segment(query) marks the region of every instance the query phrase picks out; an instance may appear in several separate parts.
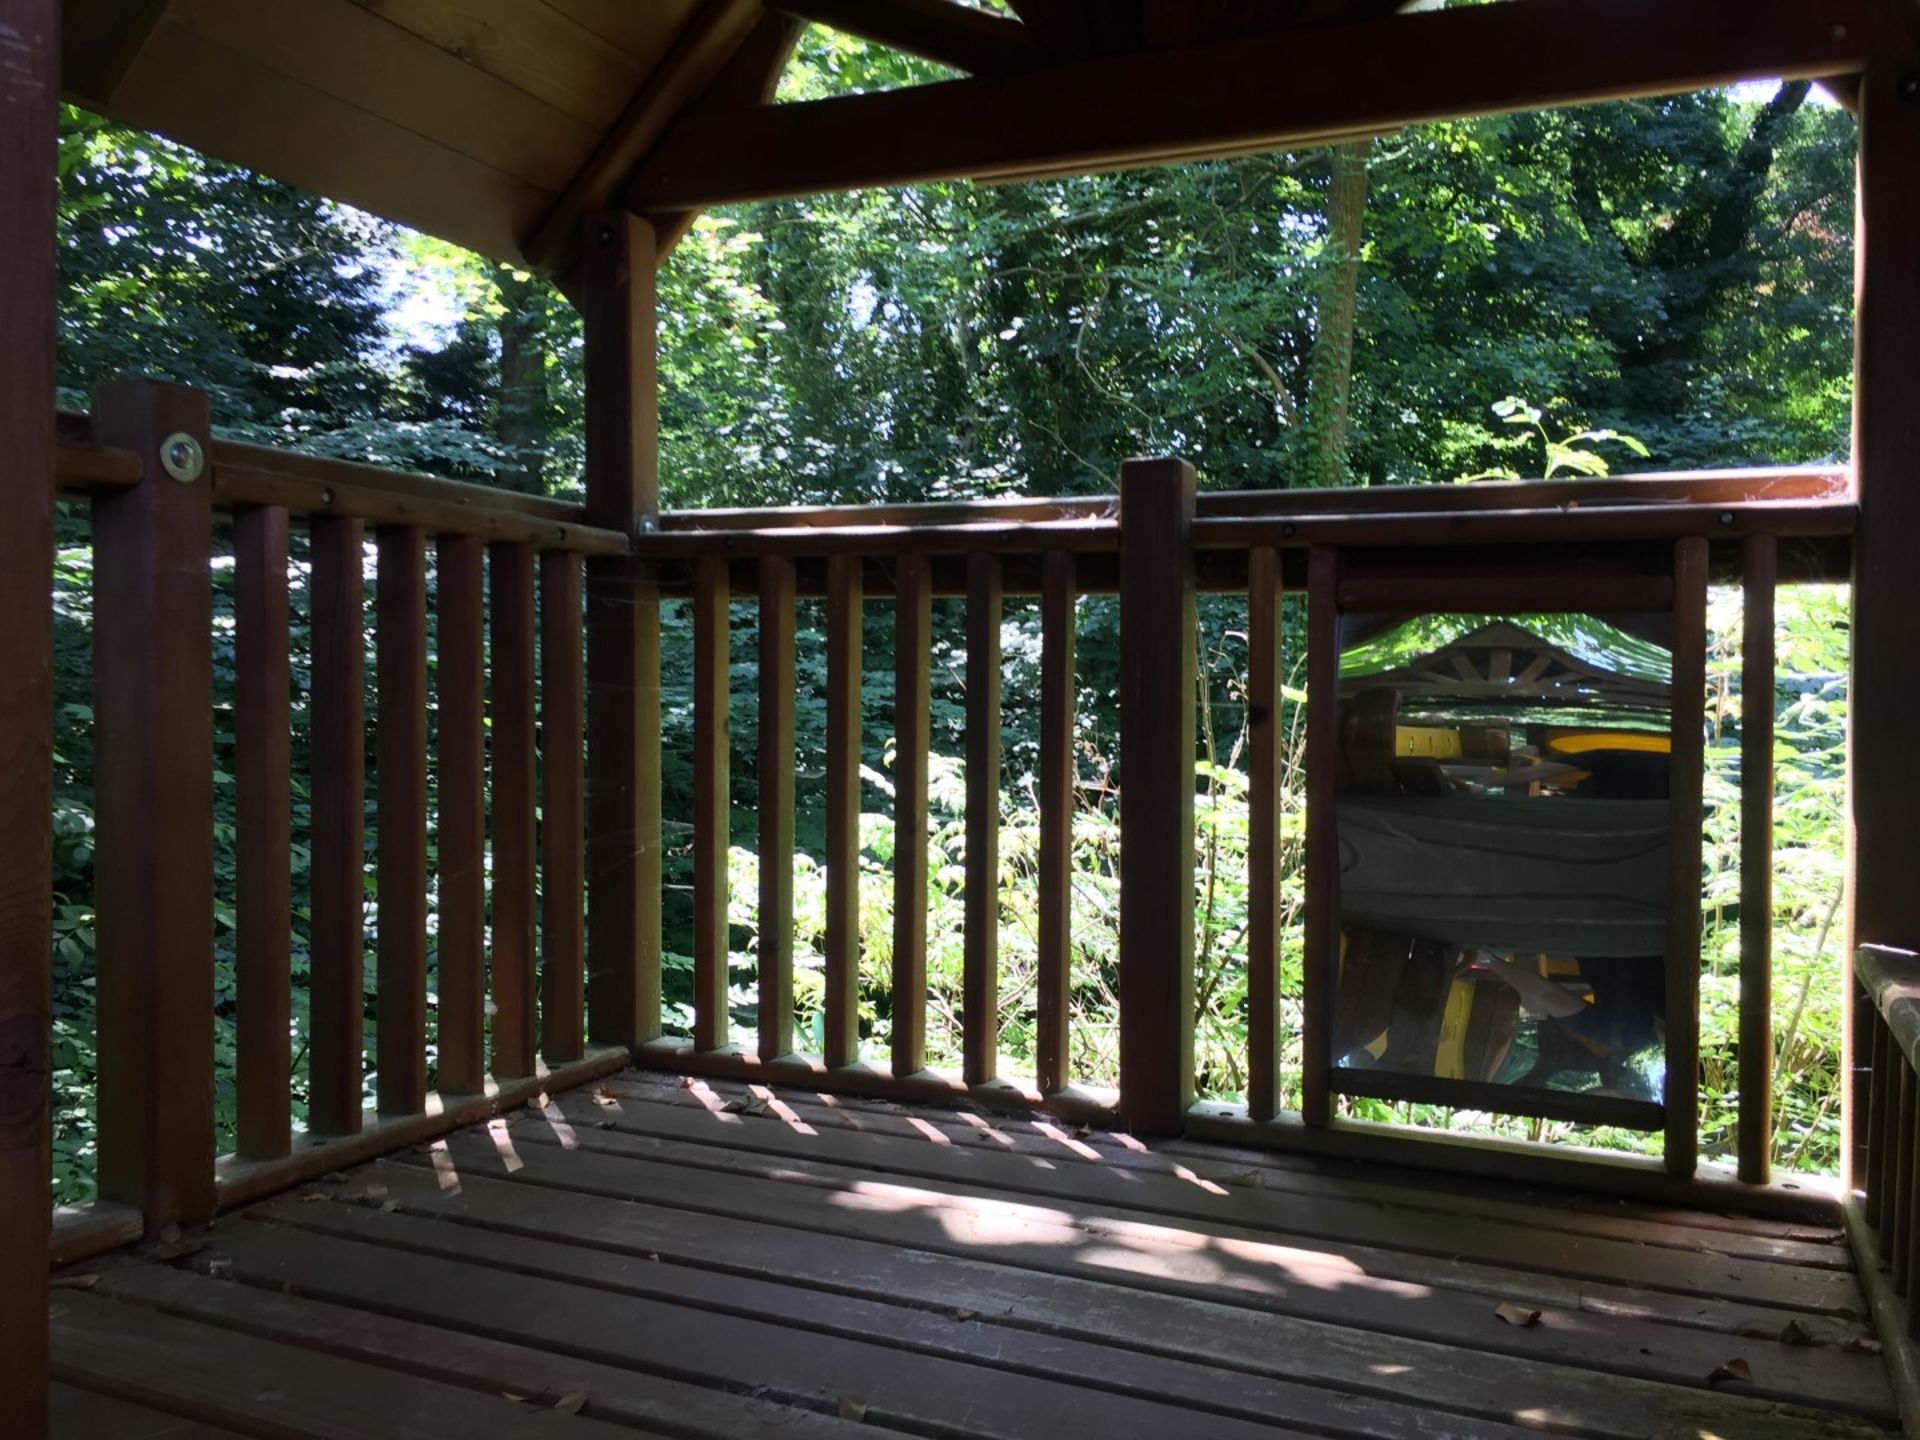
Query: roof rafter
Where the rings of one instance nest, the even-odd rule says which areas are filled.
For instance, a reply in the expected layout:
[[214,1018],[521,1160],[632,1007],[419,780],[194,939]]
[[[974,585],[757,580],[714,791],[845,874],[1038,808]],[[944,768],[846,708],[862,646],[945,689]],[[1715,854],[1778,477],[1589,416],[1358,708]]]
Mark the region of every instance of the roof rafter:
[[1022,23],[951,0],[770,0],[774,9],[970,74],[1000,74],[1035,66],[1045,59],[1033,36]]
[[693,108],[766,15],[760,0],[705,0],[689,19],[671,47],[569,183],[555,204],[526,238],[522,248],[531,265],[559,271],[568,269],[581,218],[606,206],[620,192],[627,178],[663,135],[675,117]]
[[1913,53],[1913,41],[1876,0],[1829,0],[1815,8],[1799,0],[1520,0],[1510,3],[1350,22],[1165,52],[1106,57],[1016,74],[757,109],[688,115],[673,126],[638,171],[627,198],[634,207],[694,209],[755,199],[957,178],[1010,180],[1325,143],[1429,120],[1692,90],[1752,79],[1823,77],[1857,72],[1870,54]]

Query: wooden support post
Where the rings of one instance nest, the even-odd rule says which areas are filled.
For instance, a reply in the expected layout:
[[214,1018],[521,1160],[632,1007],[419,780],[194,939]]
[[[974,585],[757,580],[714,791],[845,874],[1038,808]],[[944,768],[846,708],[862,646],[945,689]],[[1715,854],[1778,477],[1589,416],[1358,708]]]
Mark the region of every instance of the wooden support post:
[[966,663],[966,814],[963,964],[963,1078],[968,1085],[983,1085],[997,1078],[999,1015],[998,935],[1000,919],[999,849],[1001,766],[1001,676],[1002,574],[998,557],[977,552],[967,558]]
[[311,750],[309,1130],[317,1136],[347,1136],[360,1131],[363,1111],[365,918],[364,529],[359,519],[325,516],[313,519],[311,530]]
[[1771,535],[1754,535],[1745,540],[1742,578],[1744,595],[1741,738],[1741,909],[1738,1163],[1740,1179],[1750,1184],[1766,1184],[1769,1178],[1772,1143],[1772,1073],[1774,1061],[1772,1006],[1774,731],[1775,685],[1775,593],[1778,569],[1778,543]]
[[1670,1175],[1691,1176],[1698,1162],[1699,1016],[1702,809],[1708,544],[1704,538],[1690,536],[1676,543],[1674,565],[1675,601],[1672,613],[1669,796],[1669,883],[1665,965],[1666,989],[1665,1162]]
[[48,1242],[49,1230],[52,727],[52,608],[55,328],[55,159],[59,85],[58,0],[0,0],[0,32],[8,36],[8,56],[0,70],[0,300],[0,434],[7,435],[8,463],[0,473],[0,844],[0,1236],[0,1426],[0,1433],[41,1440],[48,1426]]
[[729,651],[730,607],[729,568],[725,557],[710,554],[697,561],[694,607],[694,1011],[694,1046],[701,1051],[717,1050],[729,1042],[729,1019],[727,1007],[729,936],[728,854],[730,843]]
[[[1911,746],[1911,726],[1920,698],[1914,658],[1920,651],[1920,568],[1912,560],[1913,537],[1920,534],[1920,409],[1913,401],[1920,379],[1920,203],[1920,68],[1907,53],[1875,60],[1860,80],[1854,452],[1860,514],[1853,547],[1852,669],[1849,699],[1852,944],[1920,945],[1920,845],[1912,819],[1920,809],[1920,763]],[[1859,1119],[1848,1105],[1843,1116],[1842,1152],[1852,1158],[1851,1134]],[[1853,1072],[1855,1035],[1843,1036],[1847,1072]]]
[[1193,1096],[1193,981],[1196,597],[1191,531],[1195,509],[1195,474],[1189,465],[1175,460],[1135,460],[1122,466],[1120,563],[1121,677],[1120,1109],[1124,1124],[1137,1134],[1178,1134]]
[[580,1058],[584,1042],[583,907],[583,770],[582,565],[579,555],[550,550],[541,555],[541,694],[540,717],[542,794],[541,847],[541,1052],[548,1065]]
[[930,556],[902,555],[896,569],[894,817],[895,821],[893,879],[894,925],[892,986],[892,1070],[897,1077],[915,1074],[925,1068],[928,860],[928,757],[930,750],[930,714],[932,566]]
[[119,381],[102,386],[94,398],[94,429],[101,443],[134,451],[144,462],[140,484],[95,499],[95,766],[100,1195],[141,1208],[150,1233],[169,1225],[201,1224],[213,1214],[213,899],[211,665],[211,483],[206,396],[150,381]]
[[792,559],[770,555],[759,562],[759,718],[757,766],[759,868],[758,999],[758,1056],[763,1060],[772,1060],[793,1051],[793,902],[795,727],[795,571]]
[[[587,699],[586,852],[590,1032],[596,1043],[634,1046],[659,1037],[661,979],[660,674],[658,589],[654,567],[623,557],[595,557],[586,564]],[[633,534],[649,523],[659,508],[655,315],[655,235],[652,225],[628,213],[590,216],[582,244],[583,268],[576,294],[584,325],[586,393],[586,519],[589,524]]]
[[427,827],[425,536],[416,526],[381,527],[377,535],[376,619],[377,710],[376,719],[377,851],[377,1106],[382,1116],[409,1115],[424,1110],[426,1094],[425,1056]]
[[1306,807],[1302,1059],[1303,1118],[1308,1125],[1323,1126],[1331,1123],[1332,1022],[1341,970],[1341,937],[1338,816],[1339,764],[1339,619],[1337,601],[1342,559],[1338,550],[1315,546],[1309,557],[1308,678],[1305,803]]
[[492,858],[492,1071],[497,1079],[534,1075],[537,1048],[535,923],[537,848],[536,813],[536,728],[534,555],[523,543],[490,546]]
[[437,1090],[444,1095],[476,1094],[484,1089],[486,966],[485,952],[484,685],[484,546],[477,537],[443,535],[437,538],[438,817]]
[[832,1069],[852,1064],[859,1058],[858,989],[861,942],[859,919],[859,853],[860,747],[862,727],[864,593],[859,559],[837,554],[828,560],[828,619],[825,865],[826,869],[824,1061]]
[[1076,616],[1075,558],[1069,551],[1051,551],[1043,558],[1042,575],[1041,744],[1039,810],[1036,1082],[1043,1095],[1065,1089],[1070,1083],[1069,1025],[1072,976],[1071,886],[1077,783],[1075,736],[1078,707],[1075,660]]
[[242,507],[234,513],[235,595],[236,976],[238,993],[236,1060],[236,1150],[246,1158],[278,1158],[290,1151],[291,857],[290,805],[291,741],[289,720],[288,513],[281,507]]
[[1249,776],[1248,905],[1248,1019],[1249,1059],[1247,1101],[1251,1119],[1271,1120],[1280,1108],[1280,1022],[1281,908],[1280,797],[1284,767],[1285,733],[1282,721],[1282,588],[1280,554],[1270,547],[1257,547],[1249,555],[1248,772]]

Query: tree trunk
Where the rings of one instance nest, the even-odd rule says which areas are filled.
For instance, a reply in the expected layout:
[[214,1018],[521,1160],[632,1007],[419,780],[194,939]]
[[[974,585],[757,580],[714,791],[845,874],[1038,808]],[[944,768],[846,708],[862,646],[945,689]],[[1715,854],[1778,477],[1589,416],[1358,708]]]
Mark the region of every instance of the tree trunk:
[[1336,146],[1331,155],[1332,175],[1328,212],[1328,226],[1315,338],[1309,365],[1308,425],[1311,445],[1306,483],[1316,486],[1336,486],[1349,483],[1348,444],[1357,296],[1369,179],[1370,140],[1359,140]]
[[516,458],[518,469],[504,477],[514,490],[536,494],[544,493],[546,418],[549,405],[545,360],[544,309],[536,280],[500,266],[495,275],[503,309],[497,326],[500,342],[500,394],[495,433],[501,445]]

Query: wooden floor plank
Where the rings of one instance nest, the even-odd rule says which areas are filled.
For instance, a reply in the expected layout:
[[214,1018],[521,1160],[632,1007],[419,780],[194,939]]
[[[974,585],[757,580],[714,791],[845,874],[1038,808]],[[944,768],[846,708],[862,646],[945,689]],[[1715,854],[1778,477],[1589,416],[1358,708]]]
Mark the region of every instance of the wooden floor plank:
[[51,1313],[54,1376],[61,1381],[101,1391],[123,1400],[174,1409],[194,1418],[284,1440],[446,1440],[450,1434],[509,1438],[565,1435],[566,1440],[632,1440],[633,1430],[517,1403],[504,1398],[339,1360],[298,1344],[278,1344],[81,1292],[62,1292]]
[[[1519,1330],[1499,1319],[1491,1300],[1445,1295],[1406,1285],[1299,1285],[1259,1292],[1207,1289],[1204,1283],[1154,1294],[1116,1283],[1099,1258],[1052,1274],[1004,1263],[989,1255],[938,1254],[856,1239],[833,1241],[774,1225],[544,1192],[533,1187],[464,1176],[452,1193],[430,1171],[384,1166],[379,1184],[398,1212],[282,1200],[256,1212],[281,1223],[356,1235],[607,1285],[661,1288],[659,1262],[881,1299],[941,1313],[974,1315],[998,1325],[1177,1358],[1204,1357],[1212,1365],[1499,1420],[1542,1379],[1535,1367],[1567,1365],[1607,1372],[1571,1384],[1573,1392],[1612,1396],[1611,1373],[1698,1385],[1737,1348],[1755,1374],[1754,1393],[1816,1400],[1883,1418],[1893,1414],[1893,1398],[1872,1358],[1701,1335],[1571,1310],[1543,1310],[1536,1324]],[[1289,1289],[1306,1298],[1299,1308],[1331,1319],[1295,1319]],[[679,1283],[708,1286],[711,1273]],[[626,1254],[630,1263],[610,1261],[610,1249]]]
[[[1123,1195],[1134,1208],[1160,1209],[1150,1195],[1173,1202],[1168,1214],[1208,1213],[1204,1199],[1277,1193],[1467,1217],[1481,1225],[1512,1225],[1525,1233],[1523,1252],[1563,1245],[1548,1234],[1584,1235],[1650,1246],[1836,1270],[1852,1268],[1845,1245],[1777,1236],[1725,1235],[1625,1217],[1567,1214],[1542,1207],[1482,1200],[1465,1207],[1440,1206],[1412,1188],[1364,1184],[1216,1162],[1166,1161],[1112,1167],[1140,1174],[1099,1174],[1107,1155],[1083,1143],[1066,1145],[1026,1126],[1031,1143],[1002,1145],[981,1137],[942,1146],[930,1142],[928,1121],[920,1116],[904,1117],[890,1130],[866,1122],[858,1135],[847,1135],[845,1124],[811,1125],[814,1116],[836,1114],[822,1106],[805,1112],[811,1135],[764,1105],[765,1119],[726,1109],[723,1100],[700,1105],[698,1090],[676,1089],[689,1103],[648,1103],[619,1112],[621,1127],[644,1133],[859,1165],[870,1170],[945,1178],[972,1176],[977,1182],[1026,1191],[1036,1173],[1058,1172],[1059,1185],[1092,1185],[1081,1193]],[[938,1133],[949,1141],[983,1132],[957,1125]],[[865,1108],[844,1107],[839,1113],[865,1116]],[[1151,1160],[1154,1152],[1144,1150],[1132,1159]],[[1065,1193],[1044,1185],[1036,1193]],[[616,1099],[629,1092],[616,1085]]]
[[[483,1326],[502,1316],[542,1346],[613,1364],[663,1371],[804,1404],[835,1408],[854,1401],[866,1419],[920,1433],[958,1430],[1010,1440],[1050,1440],[1087,1426],[1111,1436],[1158,1440],[1188,1421],[1189,1407],[1206,1399],[1197,1393],[1167,1404],[997,1367],[992,1356],[953,1357],[903,1348],[908,1328],[936,1326],[943,1318],[884,1306],[898,1330],[859,1331],[860,1321],[832,1312],[868,1303],[760,1285],[757,1296],[725,1314],[419,1254],[256,1223],[222,1232],[210,1256],[247,1282],[454,1328]],[[1307,1433],[1288,1425],[1214,1414],[1206,1421],[1207,1433],[1221,1440],[1270,1440]],[[970,1328],[948,1317],[944,1322],[955,1336]],[[1127,1384],[1126,1374],[1114,1373],[1113,1385]],[[780,1298],[800,1309],[777,1309]]]
[[[1432,1283],[1447,1284],[1457,1263],[1631,1287],[1649,1292],[1738,1301],[1829,1315],[1861,1313],[1860,1287],[1848,1273],[1667,1251],[1591,1237],[1536,1235],[1520,1227],[1434,1214],[1414,1215],[1378,1207],[1342,1206],[1247,1187],[1215,1186],[1219,1194],[1176,1180],[1075,1167],[1030,1166],[1004,1156],[933,1149],[922,1153],[976,1178],[901,1176],[900,1183],[927,1204],[992,1205],[1000,1192],[1071,1204],[1073,1223],[1083,1228],[1170,1227],[1210,1238],[1273,1243],[1325,1252],[1363,1264],[1371,1271]],[[631,1132],[604,1112],[583,1116],[575,1117],[594,1127],[578,1132],[582,1147],[732,1175],[760,1176],[833,1189],[861,1183],[859,1169],[784,1152],[769,1155]],[[786,1131],[794,1148],[805,1148],[787,1127],[768,1123],[761,1132]],[[537,1144],[544,1138],[536,1125],[525,1132]],[[753,1117],[727,1116],[744,1130]],[[861,1136],[864,1144],[899,1144]]]
[[1801,1241],[1846,1259],[1844,1229],[1755,1216],[1670,1208],[1379,1166],[1317,1156],[1259,1151],[1207,1142],[1157,1139],[1150,1143],[1126,1134],[1065,1125],[1049,1117],[1021,1118],[903,1105],[788,1089],[777,1091],[732,1080],[693,1080],[660,1072],[628,1071],[608,1082],[618,1096],[660,1104],[716,1108],[735,1098],[773,1099],[775,1114],[784,1107],[806,1123],[940,1142],[941,1137],[962,1144],[1161,1173],[1261,1170],[1264,1187],[1461,1213],[1506,1216],[1546,1230],[1612,1235],[1642,1243],[1738,1254],[1764,1254],[1765,1248],[1745,1245],[1747,1239]]
[[492,1395],[505,1391],[524,1395],[536,1406],[570,1395],[586,1394],[588,1410],[597,1418],[675,1435],[728,1440],[851,1440],[871,1432],[829,1415],[513,1343],[161,1267],[124,1267],[103,1277],[102,1288],[117,1298],[187,1317],[206,1319],[256,1337],[309,1346],[343,1358],[439,1380]]
[[187,1419],[62,1383],[51,1386],[51,1440],[247,1440],[240,1432]]
[[[861,1338],[882,1338],[901,1348],[965,1359],[1106,1390],[1190,1403],[1198,1410],[1240,1409],[1263,1421],[1278,1416],[1331,1433],[1374,1440],[1427,1440],[1439,1434],[1463,1440],[1519,1440],[1524,1432],[1504,1423],[1463,1416],[1436,1417],[1430,1408],[1289,1381],[1269,1363],[1242,1365],[1217,1355],[1211,1342],[1200,1348],[1162,1346],[1121,1356],[1103,1343],[1049,1327],[1011,1327],[1023,1332],[1009,1337],[1000,1319],[1001,1304],[967,1288],[952,1303],[928,1303],[910,1287],[877,1304],[851,1284],[797,1290],[774,1282],[783,1278],[738,1264],[724,1270],[679,1264],[677,1251],[632,1253],[614,1260],[603,1251],[466,1224],[453,1224],[356,1205],[332,1204],[263,1216],[314,1231],[478,1265],[710,1310]],[[1284,1337],[1270,1333],[1248,1353],[1270,1360]],[[511,1202],[518,1187],[495,1186],[496,1193]],[[1019,1303],[1018,1288],[1007,1289],[1006,1304]]]

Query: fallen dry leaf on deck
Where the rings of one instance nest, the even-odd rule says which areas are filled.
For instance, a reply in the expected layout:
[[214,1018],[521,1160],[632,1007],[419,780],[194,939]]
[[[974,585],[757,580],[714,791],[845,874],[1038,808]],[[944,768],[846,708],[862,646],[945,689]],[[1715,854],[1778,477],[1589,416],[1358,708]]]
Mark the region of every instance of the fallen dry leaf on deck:
[[318,1191],[309,1191],[303,1193],[300,1198],[304,1202],[324,1202],[331,1198],[327,1193]]
[[609,1107],[618,1105],[618,1096],[612,1089],[603,1086],[594,1092],[593,1099],[596,1104]]
[[381,1213],[393,1213],[399,1209],[400,1203],[397,1199],[389,1199],[381,1203],[379,1209]]
[[1797,1319],[1790,1319],[1781,1329],[1778,1336],[1779,1343],[1790,1346],[1806,1346],[1814,1343],[1814,1335],[1803,1322]]
[[1541,1312],[1537,1309],[1522,1306],[1508,1302],[1504,1302],[1495,1307],[1495,1316],[1507,1324],[1522,1328],[1529,1328],[1538,1324]]
[[962,1321],[968,1321],[977,1318],[977,1312],[969,1309],[956,1309],[950,1312],[951,1318]]
[[76,1275],[57,1275],[50,1278],[49,1284],[52,1289],[66,1289],[89,1290],[95,1287],[101,1278],[98,1274],[89,1273]]
[[1840,1348],[1850,1352],[1871,1355],[1879,1355],[1883,1353],[1882,1343],[1874,1338],[1855,1336],[1845,1341]]
[[572,1392],[559,1398],[551,1408],[558,1412],[577,1415],[582,1410],[588,1399],[587,1392]]
[[863,1421],[866,1415],[869,1403],[863,1397],[856,1395],[843,1395],[839,1401],[838,1410],[839,1418],[851,1421]]
[[1707,1384],[1712,1385],[1733,1381],[1751,1383],[1752,1378],[1750,1365],[1745,1359],[1735,1357],[1716,1368],[1707,1378]]
[[721,1109],[725,1112],[742,1114],[752,1116],[762,1116],[770,1113],[770,1108],[766,1101],[747,1096],[739,1096],[726,1102]]

